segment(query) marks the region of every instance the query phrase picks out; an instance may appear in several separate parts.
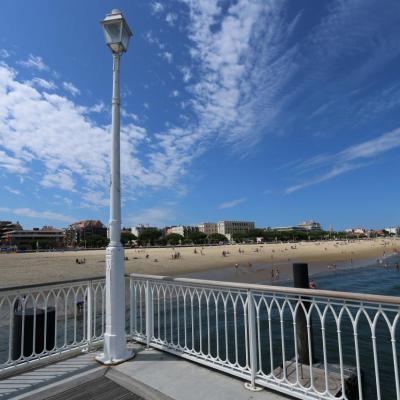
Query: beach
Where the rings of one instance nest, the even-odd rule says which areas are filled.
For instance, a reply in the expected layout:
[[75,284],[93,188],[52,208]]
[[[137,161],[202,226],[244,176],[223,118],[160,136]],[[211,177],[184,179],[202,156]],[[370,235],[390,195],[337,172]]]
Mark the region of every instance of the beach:
[[[125,272],[177,276],[186,276],[203,277],[215,275],[217,280],[219,272],[230,268],[234,271],[238,271],[238,280],[246,281],[239,272],[246,270],[246,275],[253,276],[252,281],[257,280],[257,272],[262,271],[264,277],[268,275],[272,269],[279,269],[279,275],[273,280],[278,282],[290,278],[292,262],[309,262],[311,273],[323,272],[333,268],[339,269],[344,265],[356,266],[367,260],[379,259],[400,250],[400,240],[396,238],[364,240],[285,243],[212,246],[125,249]],[[44,252],[0,254],[0,287],[6,287],[104,276],[105,264],[105,249],[100,250],[87,250],[56,252]],[[76,260],[85,262],[79,264]]]

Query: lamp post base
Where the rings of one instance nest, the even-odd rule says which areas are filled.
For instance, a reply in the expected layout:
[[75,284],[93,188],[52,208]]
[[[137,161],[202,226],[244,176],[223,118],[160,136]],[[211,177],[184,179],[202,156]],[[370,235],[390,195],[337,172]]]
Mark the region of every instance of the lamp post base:
[[131,359],[135,357],[135,353],[134,352],[130,350],[126,350],[125,354],[121,355],[120,358],[113,359],[104,353],[102,353],[95,357],[96,361],[104,365],[116,365],[122,363]]

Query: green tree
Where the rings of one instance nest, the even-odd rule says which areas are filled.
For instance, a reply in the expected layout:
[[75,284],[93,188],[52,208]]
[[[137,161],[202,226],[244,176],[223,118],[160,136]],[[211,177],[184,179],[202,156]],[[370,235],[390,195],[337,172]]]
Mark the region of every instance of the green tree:
[[249,237],[247,233],[246,233],[240,232],[242,233],[236,233],[232,234],[232,238],[235,242],[240,243],[244,242],[247,239],[249,239]]
[[176,246],[174,245],[182,244],[184,239],[185,238],[181,235],[176,233],[172,233],[168,235],[165,238],[168,244],[172,245]]
[[202,244],[207,243],[207,236],[205,233],[198,231],[194,231],[189,234],[189,239],[195,244]]
[[228,241],[227,237],[225,235],[218,233],[215,233],[208,235],[208,239],[209,243],[216,244],[223,242],[223,243],[227,243]]
[[157,240],[162,236],[162,231],[156,228],[146,228],[139,234],[138,241],[140,245],[146,245],[151,244],[149,245],[154,245]]
[[133,241],[137,239],[137,237],[133,234],[130,232],[121,232],[121,243],[124,245],[128,244],[128,243]]

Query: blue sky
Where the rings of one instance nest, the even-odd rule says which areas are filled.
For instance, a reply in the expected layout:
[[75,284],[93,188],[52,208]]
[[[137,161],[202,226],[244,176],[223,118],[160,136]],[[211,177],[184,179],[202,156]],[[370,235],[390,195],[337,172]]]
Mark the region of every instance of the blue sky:
[[121,8],[134,34],[127,54],[123,55],[121,77],[122,109],[123,226],[140,223],[157,225],[188,224],[225,219],[255,220],[258,226],[293,225],[304,219],[318,219],[326,229],[331,223],[336,230],[351,226],[382,227],[400,224],[398,172],[400,149],[400,3],[394,0],[330,0],[275,1],[253,0],[222,1],[210,0],[128,1],[69,0],[30,2],[19,0],[3,0],[0,18],[0,182],[0,219],[18,220],[26,227],[48,224],[61,227],[80,219],[100,219],[107,224],[110,139],[111,55],[104,43],[99,22],[111,8]]

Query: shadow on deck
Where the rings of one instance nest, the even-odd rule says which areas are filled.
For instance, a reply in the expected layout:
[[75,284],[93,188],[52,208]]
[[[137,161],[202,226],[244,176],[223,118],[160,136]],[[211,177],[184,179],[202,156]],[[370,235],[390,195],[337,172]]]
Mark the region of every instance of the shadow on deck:
[[145,350],[142,345],[136,344],[131,345],[136,354],[135,359],[113,367],[106,367],[99,364],[93,359],[97,353],[82,354],[69,359],[51,364],[0,380],[0,400],[19,399],[40,400],[84,400],[96,399],[147,400],[202,400],[206,398],[210,400],[282,400],[288,398],[266,390],[259,392],[250,392],[244,388],[243,381],[157,350],[153,349]]

